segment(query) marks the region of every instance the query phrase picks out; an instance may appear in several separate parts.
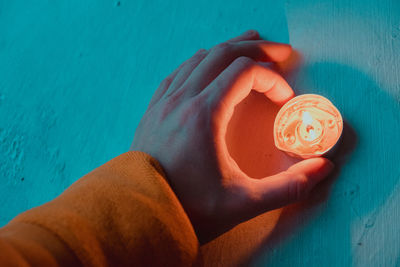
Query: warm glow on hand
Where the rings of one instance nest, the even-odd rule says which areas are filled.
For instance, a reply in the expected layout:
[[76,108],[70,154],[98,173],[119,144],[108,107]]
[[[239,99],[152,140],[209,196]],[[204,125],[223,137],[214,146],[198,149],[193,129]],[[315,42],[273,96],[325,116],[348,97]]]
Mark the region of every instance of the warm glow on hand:
[[[293,90],[281,76],[260,62],[279,62],[288,58],[292,50],[290,45],[261,40],[256,31],[250,31],[207,50],[200,50],[163,81],[153,97],[147,110],[136,131],[132,149],[146,152],[158,160],[162,166],[174,191],[188,215],[200,241],[204,243],[234,226],[261,213],[289,204],[306,196],[310,190],[330,172],[333,166],[327,159],[319,158],[306,160],[295,164],[285,171],[264,179],[253,179],[240,169],[229,153],[226,143],[227,127],[236,106],[253,90],[263,94],[277,104],[283,104],[294,96]],[[319,114],[307,109],[312,120],[305,114],[304,129],[299,132],[291,131],[291,135],[281,135],[290,140],[312,143],[320,139]],[[300,119],[303,113],[298,113]]]

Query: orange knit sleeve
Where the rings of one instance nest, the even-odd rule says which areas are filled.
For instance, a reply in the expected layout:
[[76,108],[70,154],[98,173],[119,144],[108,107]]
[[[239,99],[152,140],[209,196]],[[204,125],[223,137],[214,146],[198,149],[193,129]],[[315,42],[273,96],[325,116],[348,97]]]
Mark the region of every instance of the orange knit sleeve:
[[18,266],[40,265],[45,266],[69,266],[73,265],[96,266],[190,266],[195,262],[199,245],[194,231],[188,218],[174,193],[168,184],[161,168],[156,160],[142,152],[127,152],[91,172],[74,183],[58,197],[50,202],[21,214],[0,230],[0,266],[7,266],[11,264]]

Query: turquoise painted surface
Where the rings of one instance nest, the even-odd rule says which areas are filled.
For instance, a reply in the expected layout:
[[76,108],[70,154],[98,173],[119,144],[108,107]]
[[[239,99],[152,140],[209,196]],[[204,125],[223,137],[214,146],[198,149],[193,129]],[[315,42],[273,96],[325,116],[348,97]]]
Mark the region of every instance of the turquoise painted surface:
[[287,235],[277,234],[273,247],[267,246],[260,251],[260,257],[255,262],[262,265],[301,266],[400,266],[400,226],[397,222],[400,218],[400,155],[400,144],[398,140],[400,136],[400,54],[400,1],[303,1],[289,0],[286,4],[290,41],[293,46],[301,52],[302,58],[299,68],[288,80],[298,93],[312,92],[324,95],[334,102],[352,129],[344,138],[348,150],[338,162],[342,163],[340,170],[333,182],[327,199],[300,212],[288,215],[278,223],[286,225]]
[[298,93],[312,92],[325,95],[337,105],[353,130],[347,139],[351,152],[342,159],[343,164],[332,186],[327,199],[300,212],[283,215],[274,234],[255,254],[252,263],[257,266],[395,266],[400,264],[400,228],[399,143],[395,141],[400,131],[400,70],[400,5],[398,1],[304,1],[290,0],[286,2],[268,1],[173,1],[94,1],[16,1],[0,1],[0,225],[4,225],[18,213],[54,198],[76,179],[113,157],[128,150],[134,131],[153,93],[163,78],[184,60],[200,48],[207,48],[250,28],[258,29],[264,36],[276,41],[290,42],[302,55],[301,67],[288,76],[289,82]]
[[[177,1],[172,5],[169,1],[113,1],[109,0],[73,1],[15,1],[0,1],[0,172],[1,176],[0,199],[0,226],[4,224],[20,212],[54,198],[76,179],[108,160],[128,150],[138,123],[159,83],[182,62],[201,48],[208,48],[250,28],[261,28],[261,32],[278,41],[288,41],[286,22],[283,6],[256,0],[251,6],[244,1],[236,1],[229,5],[212,1],[193,2]],[[270,10],[268,18],[263,10]]]

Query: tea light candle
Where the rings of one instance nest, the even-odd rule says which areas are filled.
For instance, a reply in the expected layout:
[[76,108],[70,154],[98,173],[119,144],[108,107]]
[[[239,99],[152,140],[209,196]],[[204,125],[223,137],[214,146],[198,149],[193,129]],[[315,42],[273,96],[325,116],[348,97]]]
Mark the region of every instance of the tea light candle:
[[341,114],[333,104],[327,98],[314,94],[305,94],[296,97],[287,102],[280,110],[275,118],[274,127],[274,139],[276,147],[292,156],[303,158],[308,158],[321,156],[328,152],[338,141],[342,133],[343,127],[343,122]]

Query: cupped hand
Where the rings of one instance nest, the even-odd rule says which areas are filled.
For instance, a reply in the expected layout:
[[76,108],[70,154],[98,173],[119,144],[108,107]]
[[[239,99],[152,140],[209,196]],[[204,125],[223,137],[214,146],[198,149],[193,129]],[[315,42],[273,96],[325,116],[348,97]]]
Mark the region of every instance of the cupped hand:
[[225,139],[228,124],[235,107],[239,103],[253,90],[260,92],[277,104],[283,104],[295,95],[292,90],[281,76],[265,66],[262,62],[277,62],[285,60],[292,52],[289,45],[260,40],[257,31],[248,31],[241,35],[207,50],[200,50],[181,65],[163,81],[155,93],[136,131],[131,149],[146,152],[158,160],[166,173],[168,181],[179,199],[192,223],[200,242],[204,243],[219,235],[240,223],[264,212],[281,207],[304,198],[314,186],[329,174],[333,167],[329,160],[322,158],[307,159],[295,164],[285,171],[262,179],[254,179],[245,174],[231,157],[228,151]]

